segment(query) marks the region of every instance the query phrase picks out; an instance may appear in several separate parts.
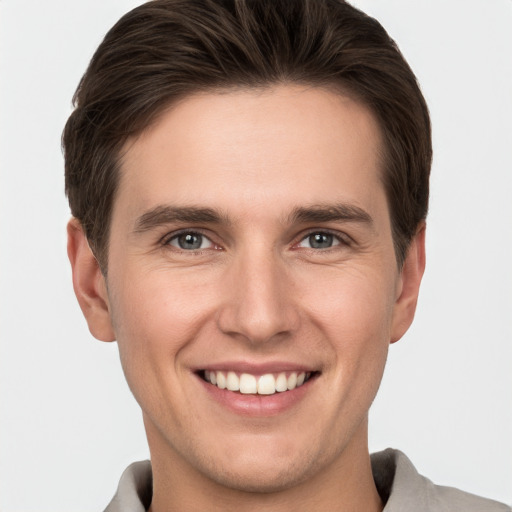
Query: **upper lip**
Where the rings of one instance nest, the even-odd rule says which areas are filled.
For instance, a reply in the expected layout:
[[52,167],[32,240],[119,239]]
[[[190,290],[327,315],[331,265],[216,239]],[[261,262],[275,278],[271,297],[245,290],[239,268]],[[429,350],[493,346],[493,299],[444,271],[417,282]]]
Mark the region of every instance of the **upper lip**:
[[200,371],[204,370],[211,371],[233,371],[237,373],[246,373],[254,375],[262,375],[271,373],[290,372],[314,372],[320,370],[310,365],[285,361],[254,362],[246,361],[224,361],[217,363],[210,363],[196,369],[196,371]]

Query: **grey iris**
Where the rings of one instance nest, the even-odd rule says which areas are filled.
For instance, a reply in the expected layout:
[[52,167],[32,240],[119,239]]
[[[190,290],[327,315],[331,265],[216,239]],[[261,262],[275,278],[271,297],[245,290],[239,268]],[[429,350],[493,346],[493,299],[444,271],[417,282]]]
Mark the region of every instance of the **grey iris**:
[[309,236],[309,243],[312,248],[321,249],[330,248],[333,243],[333,235],[326,233],[316,233]]
[[182,249],[189,250],[195,250],[200,248],[202,244],[203,239],[202,235],[194,233],[187,233],[179,236],[178,239],[178,244]]

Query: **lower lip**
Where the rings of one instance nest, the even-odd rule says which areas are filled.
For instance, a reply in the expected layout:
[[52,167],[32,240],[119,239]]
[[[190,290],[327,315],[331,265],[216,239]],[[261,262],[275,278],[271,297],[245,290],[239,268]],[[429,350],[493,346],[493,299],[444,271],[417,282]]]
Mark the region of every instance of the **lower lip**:
[[197,378],[211,398],[223,406],[235,413],[241,415],[258,417],[273,416],[278,415],[290,409],[303,399],[305,395],[316,380],[317,376],[315,375],[300,386],[292,390],[281,392],[277,392],[271,395],[247,394],[221,389],[207,382],[198,375]]

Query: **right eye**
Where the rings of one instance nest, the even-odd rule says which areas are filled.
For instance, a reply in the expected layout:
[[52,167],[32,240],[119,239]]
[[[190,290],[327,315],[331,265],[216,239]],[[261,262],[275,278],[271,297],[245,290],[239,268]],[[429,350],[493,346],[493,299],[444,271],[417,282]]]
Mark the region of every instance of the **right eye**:
[[182,250],[189,251],[195,251],[199,250],[215,248],[215,244],[208,238],[204,235],[200,233],[196,232],[182,232],[170,238],[167,242],[167,244]]

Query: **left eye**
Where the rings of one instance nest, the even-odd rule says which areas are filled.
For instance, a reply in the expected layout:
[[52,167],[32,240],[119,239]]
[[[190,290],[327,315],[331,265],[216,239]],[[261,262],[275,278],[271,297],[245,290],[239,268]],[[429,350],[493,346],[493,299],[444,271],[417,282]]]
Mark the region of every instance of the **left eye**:
[[317,249],[327,249],[341,244],[339,238],[334,235],[330,233],[324,232],[316,232],[310,234],[303,239],[301,241],[297,246],[301,247]]
[[197,250],[206,249],[214,247],[214,243],[205,236],[200,233],[192,232],[186,232],[173,236],[167,243],[172,246],[178,248],[182,250]]

